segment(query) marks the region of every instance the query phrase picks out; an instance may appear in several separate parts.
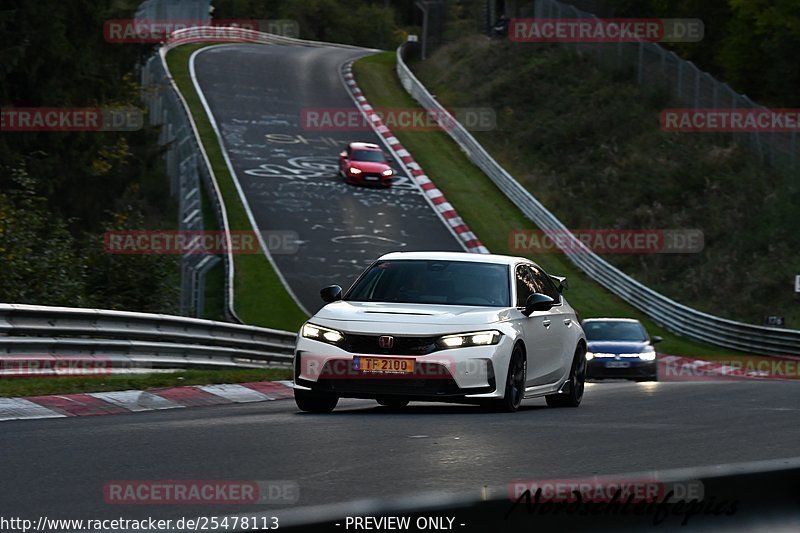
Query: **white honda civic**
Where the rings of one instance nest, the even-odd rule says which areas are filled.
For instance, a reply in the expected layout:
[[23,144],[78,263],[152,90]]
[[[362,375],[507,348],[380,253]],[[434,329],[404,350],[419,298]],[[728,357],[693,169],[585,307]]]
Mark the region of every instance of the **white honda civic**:
[[341,397],[374,399],[383,406],[398,409],[413,401],[436,401],[489,404],[505,411],[517,411],[523,399],[544,396],[549,406],[578,406],[582,401],[586,368],[586,339],[575,312],[562,295],[567,280],[546,274],[537,264],[524,258],[496,255],[444,252],[409,252],[386,254],[365,270],[345,294],[337,284],[321,290],[321,297],[328,303],[301,327],[294,353],[294,393],[298,409],[311,412],[331,412]]

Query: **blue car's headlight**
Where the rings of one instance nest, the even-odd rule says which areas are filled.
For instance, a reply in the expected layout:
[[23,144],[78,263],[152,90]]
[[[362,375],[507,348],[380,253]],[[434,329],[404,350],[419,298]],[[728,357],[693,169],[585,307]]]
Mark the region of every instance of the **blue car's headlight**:
[[656,352],[652,349],[647,351],[638,353],[624,353],[619,355],[624,358],[638,358],[643,361],[654,361],[656,358]]
[[654,361],[656,358],[656,352],[654,351],[648,351],[639,354],[639,358],[644,361]]

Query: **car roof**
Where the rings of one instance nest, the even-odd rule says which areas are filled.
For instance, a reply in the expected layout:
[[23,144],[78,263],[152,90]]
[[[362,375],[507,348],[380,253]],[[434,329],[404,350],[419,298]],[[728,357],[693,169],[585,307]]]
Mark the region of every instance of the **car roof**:
[[379,151],[382,149],[378,145],[373,143],[357,142],[351,142],[350,145],[351,149],[366,150],[375,150]]
[[460,261],[488,263],[510,265],[514,265],[521,262],[525,262],[537,266],[534,262],[526,258],[511,256],[492,254],[485,254],[462,252],[440,252],[433,251],[429,252],[394,252],[386,254],[380,257],[379,260],[427,260]]

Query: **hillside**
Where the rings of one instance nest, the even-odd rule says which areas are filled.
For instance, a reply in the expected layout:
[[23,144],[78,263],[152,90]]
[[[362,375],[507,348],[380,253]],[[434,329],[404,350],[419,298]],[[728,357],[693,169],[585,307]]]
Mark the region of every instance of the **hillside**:
[[628,72],[602,71],[592,60],[550,45],[522,45],[470,36],[441,48],[424,63],[412,65],[422,81],[448,107],[492,107],[497,113],[497,130],[475,134],[497,159],[571,229],[702,229],[706,245],[700,254],[604,254],[605,258],[639,280],[685,304],[720,316],[760,324],[766,315],[785,315],[788,327],[800,327],[800,303],[792,293],[794,275],[800,273],[800,235],[796,232],[800,203],[798,180],[766,168],[729,139],[718,136],[661,132],[658,120],[660,109],[674,105],[662,92],[637,86]]

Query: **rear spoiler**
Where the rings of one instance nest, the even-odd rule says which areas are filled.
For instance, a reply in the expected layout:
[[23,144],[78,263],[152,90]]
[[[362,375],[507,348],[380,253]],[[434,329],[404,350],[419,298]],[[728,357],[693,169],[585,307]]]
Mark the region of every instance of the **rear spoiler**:
[[557,287],[558,292],[561,293],[568,288],[568,282],[566,277],[556,276],[551,274],[550,277],[555,283]]

